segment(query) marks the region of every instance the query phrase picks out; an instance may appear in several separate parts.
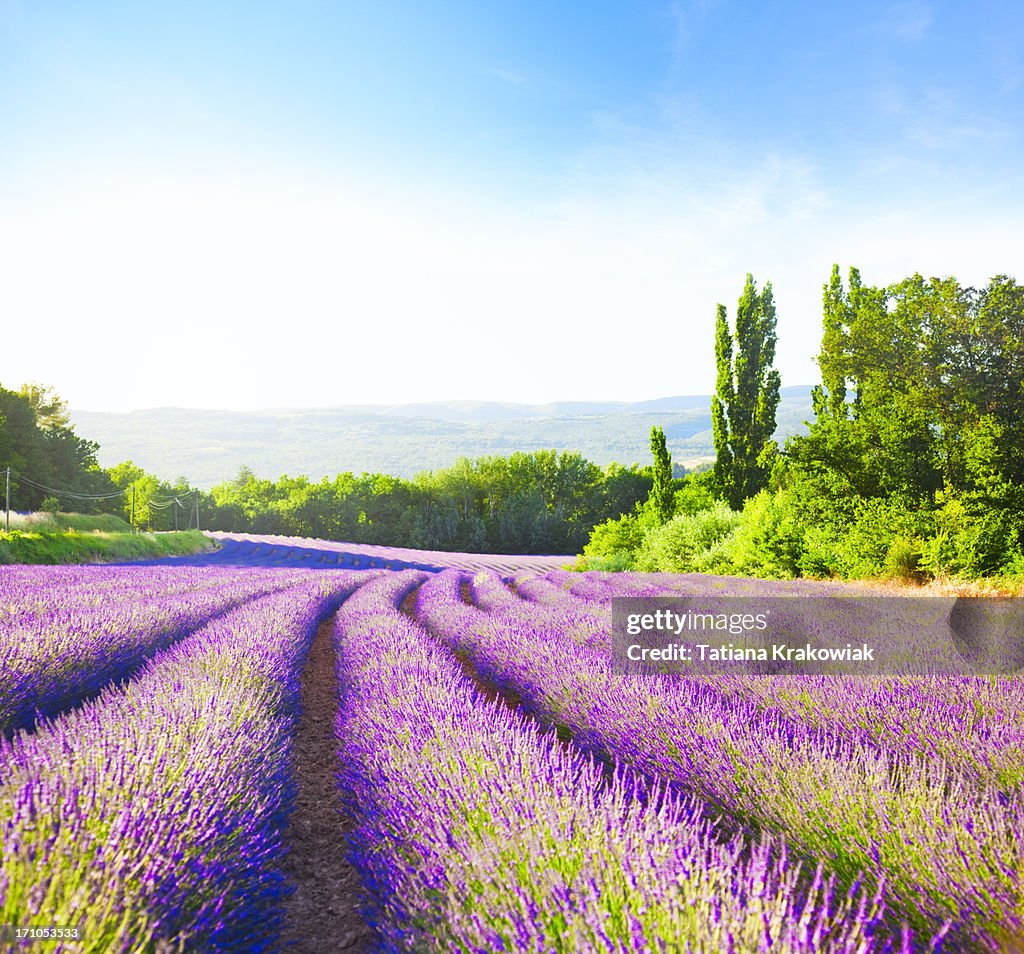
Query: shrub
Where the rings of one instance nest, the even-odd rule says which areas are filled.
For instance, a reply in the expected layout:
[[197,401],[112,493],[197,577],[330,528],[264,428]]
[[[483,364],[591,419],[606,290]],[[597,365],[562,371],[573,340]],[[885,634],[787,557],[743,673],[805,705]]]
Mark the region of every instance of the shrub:
[[916,573],[919,568],[924,539],[931,535],[933,528],[933,517],[928,511],[916,510],[900,497],[862,499],[856,504],[854,523],[836,541],[835,563],[841,575],[856,578],[881,577]]
[[674,503],[674,514],[692,514],[711,509],[714,505],[715,499],[712,490],[713,472],[709,470],[701,473],[687,476],[675,494]]
[[935,514],[936,533],[922,546],[921,565],[935,575],[944,574],[974,578],[1001,572],[1016,572],[1024,563],[1024,551],[1021,546],[1022,525],[1019,517],[1004,509],[990,509],[975,500],[947,497]]
[[594,527],[589,542],[584,546],[583,555],[589,558],[606,558],[623,552],[630,553],[639,547],[643,538],[643,529],[636,515],[632,514],[624,514],[617,518],[612,518]]
[[710,509],[691,514],[680,514],[661,527],[649,530],[645,535],[643,543],[635,558],[635,568],[642,571],[693,572],[700,561],[701,556],[723,540],[736,527],[740,515],[732,510],[724,502],[718,501]]
[[883,563],[883,576],[909,581],[918,580],[922,577],[922,568],[921,563],[924,541],[919,537],[912,537],[902,534],[894,537],[890,544]]
[[632,569],[633,555],[627,551],[618,551],[606,556],[579,556],[569,568],[578,572],[591,571],[619,572]]
[[842,576],[843,570],[838,556],[840,535],[834,527],[826,524],[813,524],[805,527],[803,534],[803,548],[797,562],[797,567],[800,575],[810,577],[825,577]]
[[692,567],[693,572],[723,575],[736,575],[738,572],[732,560],[732,549],[734,538],[739,528],[737,527],[702,551],[694,557]]
[[763,490],[746,502],[735,530],[724,544],[723,552],[734,573],[769,578],[786,578],[799,575],[801,557],[803,553],[804,525],[791,491],[779,490],[773,493]]

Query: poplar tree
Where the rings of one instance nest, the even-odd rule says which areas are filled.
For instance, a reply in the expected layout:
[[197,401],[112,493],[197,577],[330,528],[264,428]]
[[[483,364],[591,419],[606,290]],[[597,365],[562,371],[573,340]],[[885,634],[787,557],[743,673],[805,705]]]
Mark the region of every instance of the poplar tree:
[[664,524],[674,515],[674,492],[672,484],[672,464],[671,455],[667,448],[666,437],[661,427],[651,426],[650,445],[654,461],[653,472],[653,484],[649,497],[660,524]]
[[712,420],[715,451],[714,479],[718,493],[734,509],[740,509],[744,501],[768,485],[768,468],[760,461],[776,429],[776,413],[779,402],[780,375],[773,367],[776,344],[776,316],[771,283],[767,281],[762,292],[758,293],[752,274],[748,273],[743,291],[737,306],[735,329],[730,329],[725,305],[717,305],[715,350],[717,371],[716,393],[712,399]]
[[[816,416],[820,418],[827,415],[837,419],[845,419],[847,415],[846,400],[846,386],[848,374],[849,329],[853,322],[853,309],[849,297],[843,287],[839,266],[834,264],[829,283],[823,287],[823,336],[818,361],[823,383],[812,388],[812,402]],[[851,294],[856,299],[860,290],[860,276],[856,269],[850,269]]]

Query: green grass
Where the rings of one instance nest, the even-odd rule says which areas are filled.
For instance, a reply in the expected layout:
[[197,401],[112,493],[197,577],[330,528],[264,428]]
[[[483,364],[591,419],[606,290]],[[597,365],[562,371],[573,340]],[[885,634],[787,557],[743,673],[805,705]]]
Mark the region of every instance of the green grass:
[[26,563],[33,564],[50,564],[112,562],[190,554],[213,549],[216,544],[197,530],[172,533],[132,533],[128,530],[111,532],[103,530],[79,531],[75,529],[57,530],[13,530],[0,533],[0,564]]
[[72,513],[35,512],[28,514],[10,513],[10,530],[50,532],[74,530],[80,532],[100,531],[110,533],[129,533],[131,529],[129,523],[122,518],[112,514],[103,514],[95,515]]

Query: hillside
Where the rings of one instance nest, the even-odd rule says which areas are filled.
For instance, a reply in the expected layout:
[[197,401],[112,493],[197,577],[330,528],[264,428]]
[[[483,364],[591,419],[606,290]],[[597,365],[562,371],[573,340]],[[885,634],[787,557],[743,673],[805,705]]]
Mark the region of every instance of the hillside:
[[[713,457],[709,396],[677,396],[642,402],[563,402],[541,405],[461,401],[399,405],[362,405],[315,409],[274,409],[246,412],[160,408],[121,413],[77,411],[71,415],[78,432],[100,443],[99,460],[104,467],[129,459],[150,472],[173,478],[182,474],[203,489],[234,476],[244,464],[263,477],[305,474],[314,479],[342,472],[381,472],[409,478],[418,472],[449,466],[459,456],[503,455],[546,448],[576,450],[598,464],[648,462],[650,426],[663,426],[675,462],[691,465]],[[784,387],[778,417],[780,439],[799,431],[811,412],[809,387]]]

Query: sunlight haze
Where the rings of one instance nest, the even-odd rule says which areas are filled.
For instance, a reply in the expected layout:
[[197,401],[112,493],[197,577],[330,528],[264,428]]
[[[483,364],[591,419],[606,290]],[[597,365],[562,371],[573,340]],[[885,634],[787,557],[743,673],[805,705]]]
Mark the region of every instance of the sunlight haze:
[[539,403],[558,400],[639,400],[713,392],[715,303],[734,309],[747,272],[775,289],[782,385],[814,384],[821,325],[821,290],[835,261],[879,286],[918,272],[980,286],[996,273],[1016,274],[1021,256],[1024,13],[1016,3],[704,3],[686,3],[128,3],[0,2],[0,384],[13,389],[30,380],[52,386],[78,410],[121,410],[160,406],[243,409],[466,399]]

